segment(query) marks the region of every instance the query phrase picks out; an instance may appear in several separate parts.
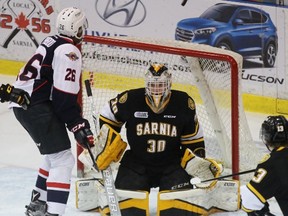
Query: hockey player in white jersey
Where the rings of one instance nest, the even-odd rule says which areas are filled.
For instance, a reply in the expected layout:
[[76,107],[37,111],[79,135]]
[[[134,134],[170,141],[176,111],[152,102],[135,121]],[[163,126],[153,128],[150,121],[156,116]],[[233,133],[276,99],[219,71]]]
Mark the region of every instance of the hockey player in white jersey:
[[35,143],[43,157],[43,162],[40,166],[34,190],[32,192],[31,202],[26,208],[25,214],[29,216],[58,216],[64,214],[69,194],[72,169],[74,165],[75,159],[71,151],[71,145],[66,127],[73,133],[77,142],[85,147],[86,142],[93,145],[94,139],[88,121],[82,118],[80,113],[80,109],[77,103],[77,99],[80,88],[80,80],[82,59],[79,48],[87,22],[85,14],[80,9],[73,7],[62,9],[58,16],[56,26],[59,34],[45,38],[37,49],[35,53],[20,71],[14,84],[15,87],[27,91],[31,98],[30,107],[26,110],[19,108],[19,104],[13,103],[11,106],[17,119],[27,131]]

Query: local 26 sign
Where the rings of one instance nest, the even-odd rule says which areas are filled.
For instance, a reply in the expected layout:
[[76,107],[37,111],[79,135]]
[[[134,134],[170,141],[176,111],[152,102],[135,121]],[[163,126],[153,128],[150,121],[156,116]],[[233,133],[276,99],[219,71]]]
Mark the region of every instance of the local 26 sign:
[[[53,12],[54,14],[54,9],[52,5],[50,5],[49,0],[1,0],[0,5],[1,35],[2,33],[1,41],[2,47],[7,48],[12,43],[20,45],[24,43],[28,43],[37,47],[39,43],[34,35],[38,33],[50,34],[51,30],[51,23],[49,17]],[[23,41],[19,37],[19,33],[20,31],[27,33],[26,34],[30,40],[29,42]]]

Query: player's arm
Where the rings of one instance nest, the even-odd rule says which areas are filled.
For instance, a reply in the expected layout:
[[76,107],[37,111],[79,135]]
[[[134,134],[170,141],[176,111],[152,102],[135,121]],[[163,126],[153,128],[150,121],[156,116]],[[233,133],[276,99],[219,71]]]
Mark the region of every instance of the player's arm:
[[98,149],[97,151],[98,153],[96,157],[96,163],[99,170],[103,170],[107,168],[112,162],[118,162],[122,156],[127,147],[127,143],[123,141],[119,133],[109,126],[110,125],[105,124],[101,127],[100,133],[95,144],[97,145]]
[[185,122],[183,131],[181,135],[181,143],[183,147],[184,151],[187,147],[188,148],[196,155],[200,157],[205,158],[205,145],[203,131],[202,127],[199,121],[198,120],[196,113],[196,107],[195,103],[193,99],[187,95],[187,102],[184,103],[188,105],[185,110],[186,113],[185,118]]
[[54,59],[52,65],[54,72],[53,77],[54,83],[52,95],[53,100],[52,101],[54,110],[59,118],[62,122],[66,123],[67,127],[70,131],[74,133],[75,138],[79,144],[85,148],[87,143],[91,146],[93,146],[94,140],[93,135],[90,129],[90,125],[88,121],[81,116],[81,110],[79,105],[77,101],[80,88],[80,81],[82,60],[80,51],[76,47],[71,44],[64,44],[55,49],[54,53]]
[[[121,93],[104,105],[104,106],[101,111],[99,119],[100,129],[102,125],[106,124],[113,128],[113,129],[119,133],[125,121],[125,111],[127,110],[128,100],[128,92],[126,91]],[[125,103],[119,103],[119,101],[122,97],[126,97],[126,99],[127,99]]]
[[[95,144],[95,148],[93,148],[94,154],[96,159],[96,163],[99,169],[102,170],[108,167],[110,163],[119,161],[126,148],[127,144],[122,139],[119,133],[124,122],[117,120],[126,114],[122,111],[124,107],[118,104],[118,99],[127,93],[123,92],[116,97],[110,100],[102,109],[100,113],[99,121],[101,130],[96,140]],[[89,152],[84,152],[79,156],[79,160],[88,166],[92,166],[92,165],[89,159]]]
[[[109,166],[111,162],[115,162],[119,161],[123,154],[127,146],[127,143],[123,141],[119,133],[125,121],[125,115],[127,109],[128,93],[127,91],[121,93],[116,97],[112,99],[105,105],[101,111],[100,117],[99,119],[101,130],[99,135],[97,141],[98,146],[100,146],[100,152],[98,148],[98,153],[96,157],[96,163],[100,170],[102,170]],[[126,98],[125,102],[119,103],[119,100],[124,97]]]
[[1,103],[8,102],[10,101],[18,104],[24,108],[25,109],[27,109],[30,104],[30,98],[29,94],[25,91],[21,89],[16,88],[13,86],[9,84],[4,85],[3,83],[0,88],[0,98]]
[[[258,192],[252,185],[248,183],[249,184],[241,186],[240,191],[241,192],[242,208],[244,211],[248,213],[251,212],[261,211],[261,209],[265,207],[264,204],[266,201],[266,200],[262,195],[258,194]],[[260,195],[259,200],[258,197],[254,194],[257,193],[257,195]]]
[[270,157],[264,156],[264,159],[262,159],[262,163],[258,164],[257,169],[255,172],[253,177],[249,183],[245,185],[241,186],[240,191],[241,192],[242,208],[243,211],[247,212],[247,214],[251,216],[262,215],[272,215],[269,210],[269,206],[266,200],[273,196],[274,192],[278,190],[277,179],[274,177],[278,178],[269,170]]
[[[104,124],[101,128],[100,132],[95,141],[95,147],[91,148],[92,152],[94,156],[97,167],[99,170],[103,170],[107,168],[112,162],[118,162],[121,158],[127,146],[127,143],[123,141],[119,133],[112,128],[108,125]],[[78,158],[84,164],[89,167],[93,168],[93,165],[91,160],[90,153],[86,150],[81,153]]]
[[192,130],[189,134],[183,135],[181,137],[181,143],[183,147],[184,151],[187,147],[188,148],[196,155],[200,157],[205,158],[206,154],[205,149],[205,144],[203,132],[201,125],[198,120],[196,115],[195,114],[194,120],[190,122],[190,127]]

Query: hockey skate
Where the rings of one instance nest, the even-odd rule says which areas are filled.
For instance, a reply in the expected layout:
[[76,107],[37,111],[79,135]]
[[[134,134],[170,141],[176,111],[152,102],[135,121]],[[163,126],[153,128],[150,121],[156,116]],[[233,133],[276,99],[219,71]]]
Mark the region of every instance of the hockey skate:
[[[26,210],[25,215],[28,216],[43,216],[47,215],[46,211],[47,207],[46,202],[42,201],[39,200],[40,194],[38,191],[34,190],[33,189],[31,197],[31,201],[30,204],[25,206]],[[52,214],[47,214],[50,215]]]

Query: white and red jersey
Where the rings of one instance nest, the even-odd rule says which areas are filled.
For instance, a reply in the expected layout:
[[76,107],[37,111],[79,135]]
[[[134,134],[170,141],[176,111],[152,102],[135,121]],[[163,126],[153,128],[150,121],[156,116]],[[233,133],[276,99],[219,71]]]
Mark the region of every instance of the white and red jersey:
[[[34,54],[26,64],[21,69],[17,77],[17,80],[14,84],[15,87],[27,91],[31,97],[31,106],[48,101],[52,101],[53,106],[56,113],[62,121],[68,124],[68,125],[80,118],[80,113],[77,101],[77,96],[80,89],[80,82],[82,59],[80,49],[73,44],[72,38],[56,35],[45,38]],[[16,104],[11,104],[10,107],[14,107],[19,106]]]

